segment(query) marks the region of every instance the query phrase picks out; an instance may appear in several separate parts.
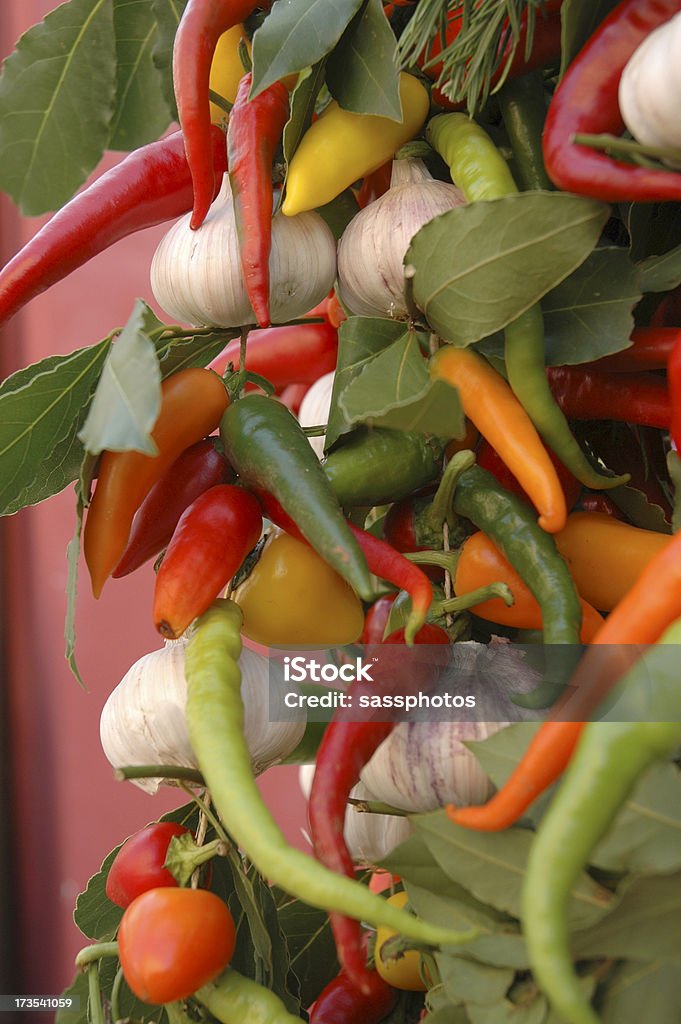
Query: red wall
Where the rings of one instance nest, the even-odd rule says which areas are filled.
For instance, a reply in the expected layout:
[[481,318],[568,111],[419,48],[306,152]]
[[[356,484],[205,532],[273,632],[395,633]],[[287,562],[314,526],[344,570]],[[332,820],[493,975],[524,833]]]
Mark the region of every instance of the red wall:
[[[18,877],[11,882],[19,902],[21,975],[13,992],[57,994],[71,981],[75,951],[86,943],[71,920],[75,898],[110,849],[137,828],[185,800],[172,789],[153,799],[127,783],[115,783],[99,744],[98,718],[106,697],[135,659],[159,645],[150,617],[152,572],[149,567],[126,579],[108,582],[98,603],[90,596],[85,568],[81,568],[77,613],[77,658],[89,692],[81,691],[65,664],[63,634],[67,570],[64,552],[75,528],[73,493],[70,489],[1,523],[7,564],[4,574],[8,665],[8,690],[14,809],[13,831]],[[35,300],[4,329],[0,357],[3,376],[33,361],[95,342],[126,321],[136,297],[151,300],[147,268],[163,229],[153,229],[121,242]],[[289,838],[299,844],[303,810],[293,769],[273,769],[263,780],[263,790]],[[0,57],[10,53],[19,34],[57,5],[56,0],[4,0],[0,10]],[[6,197],[2,197],[3,262],[38,229],[43,220],[21,221]],[[118,158],[109,156],[98,172]]]

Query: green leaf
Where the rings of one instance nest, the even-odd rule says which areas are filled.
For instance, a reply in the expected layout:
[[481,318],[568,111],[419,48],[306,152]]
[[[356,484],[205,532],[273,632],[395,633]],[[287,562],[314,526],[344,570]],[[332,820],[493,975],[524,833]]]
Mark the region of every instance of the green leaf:
[[419,334],[414,331],[408,331],[374,357],[367,358],[340,395],[339,402],[341,413],[346,423],[352,425],[363,423],[375,426],[388,426],[398,429],[418,430],[444,437],[464,436],[464,418],[457,391],[446,384],[439,389],[431,379],[419,343]]
[[233,338],[239,336],[239,331],[217,330],[204,334],[200,333],[192,337],[170,338],[166,335],[156,344],[156,350],[159,361],[163,379],[181,370],[193,367],[203,367],[212,361],[226,346]]
[[591,863],[610,871],[622,871],[638,874],[660,874],[681,870],[681,782],[677,768],[670,763],[653,766],[643,777],[620,813],[614,825],[591,856]]
[[[85,889],[77,898],[74,914],[75,924],[86,937],[94,941],[108,942],[112,940],[123,912],[121,908],[111,902],[106,895],[105,888],[109,871],[122,842],[112,850],[104,860],[99,870],[89,880]],[[162,816],[160,820],[177,822],[195,831],[198,820],[198,815],[194,803],[189,803]]]
[[[479,833],[454,825],[442,810],[433,813],[414,816],[410,819],[417,833],[422,836],[435,859],[449,876],[469,891],[475,898],[517,918],[521,917],[520,894],[529,848],[533,840],[533,834],[527,830],[514,828],[500,833]],[[584,927],[611,912],[615,902],[613,897],[584,874],[573,888],[570,906],[570,917],[573,927]]]
[[178,120],[177,109],[173,86],[172,69],[172,54],[174,40],[180,20],[188,0],[152,0],[152,8],[157,25],[156,41],[152,53],[152,61],[161,77],[161,89],[173,120]]
[[456,955],[437,953],[435,957],[442,982],[449,997],[453,1000],[458,999],[463,1002],[485,1005],[493,1004],[503,999],[511,986],[514,978],[514,970],[507,968],[499,968],[479,963],[464,955]]
[[302,71],[295,88],[291,94],[289,118],[284,128],[282,144],[284,158],[287,168],[303,136],[311,124],[317,98],[324,81],[325,61],[321,60],[313,66]]
[[594,360],[629,347],[631,333],[634,327],[633,309],[642,296],[638,271],[625,250],[616,248],[597,249],[567,278],[547,295],[541,303],[544,316],[546,359],[547,365],[571,365]]
[[253,82],[251,97],[255,96],[277,80],[315,64],[333,50],[346,28],[361,6],[363,0],[276,0],[269,15],[253,37]]
[[608,494],[614,502],[625,514],[632,524],[644,529],[665,533],[671,533],[670,526],[666,519],[664,510],[657,504],[651,502],[642,490],[628,484],[609,489]]
[[563,193],[528,192],[490,201],[479,202],[453,209],[431,220],[413,238],[404,260],[415,267],[414,298],[433,329],[444,339],[462,345],[473,343],[502,328],[538,301],[583,262],[596,243],[609,211],[605,205],[596,201]]
[[470,1020],[462,1006],[452,1005],[450,1006],[444,1005],[438,1007],[433,1013],[429,1013],[423,1020],[423,1024],[470,1024]]
[[638,264],[640,275],[641,288],[643,292],[662,292],[674,289],[681,283],[681,246],[677,246],[661,255],[652,256]]
[[158,416],[161,400],[161,374],[154,346],[146,333],[147,323],[145,304],[138,300],[127,324],[109,353],[84,425],[78,436],[89,453],[98,454],[103,450],[120,451],[134,449],[153,456],[158,452],[149,434]]
[[157,25],[152,6],[148,0],[114,0],[114,26],[116,39],[117,67],[116,105],[112,121],[108,149],[129,151],[144,145],[160,137],[170,123],[171,115],[161,87],[161,77],[153,62],[152,56],[156,42]]
[[68,997],[79,1000],[79,1010],[59,1009],[54,1019],[54,1024],[89,1024],[90,1020],[88,1013],[88,1003],[89,993],[88,978],[86,972],[78,971],[72,984],[62,993],[64,997]]
[[675,533],[681,528],[681,459],[675,450],[670,450],[667,456],[667,465],[671,482],[674,490],[674,497],[672,523],[672,528]]
[[561,78],[567,67],[603,19],[617,4],[620,0],[566,0],[561,9],[562,35],[561,41],[562,59],[560,73]]
[[352,316],[341,324],[339,330],[339,342],[337,364],[326,436],[326,446],[327,450],[333,446],[341,435],[350,431],[353,427],[346,419],[340,407],[340,397],[355,377],[361,372],[364,362],[377,354],[397,340],[404,332],[404,325],[387,319]]
[[336,956],[335,945],[326,912],[311,907],[297,900],[289,900],[279,906],[279,923],[286,940],[290,956],[290,965],[300,984],[300,997],[303,1006],[310,1006],[324,988],[338,973],[339,967]]
[[68,0],[18,39],[16,51],[6,60],[0,80],[0,188],[9,194],[25,216],[38,215],[62,206],[82,184],[99,161],[107,144],[116,86],[116,63],[114,41],[113,0]]
[[84,509],[88,500],[97,459],[94,455],[84,454],[79,480],[76,489],[76,524],[74,534],[67,547],[67,566],[68,572],[66,590],[67,603],[64,628],[65,656],[68,665],[73,675],[83,688],[84,684],[78,668],[75,655],[76,635],[75,631],[77,588],[80,550]]
[[383,116],[396,121],[401,121],[403,116],[399,85],[399,75],[396,52],[397,46],[394,34],[384,13],[381,0],[369,0],[351,22],[328,60],[326,79],[330,91],[341,107],[356,113]]
[[9,515],[28,505],[35,504],[60,491],[77,477],[84,451],[77,437],[111,345],[109,337],[95,346],[78,350],[67,356],[52,356],[15,373],[0,384],[0,514]]
[[352,189],[347,188],[327,204],[317,208],[317,212],[331,230],[335,239],[339,240],[349,223],[359,213],[359,205]]
[[500,788],[507,780],[525,753],[531,740],[538,730],[541,722],[524,722],[507,726],[483,740],[466,742],[466,746],[473,752],[485,772],[489,776],[496,787]]
[[681,873],[671,875],[647,877],[635,880],[624,892],[618,906],[606,917],[592,927],[573,936],[573,945],[576,955],[584,959],[601,956],[645,961],[664,960],[678,960],[681,943]]
[[655,1006],[655,1024],[677,1024],[681,1017],[681,961],[671,962],[660,961],[642,962],[632,961],[619,965],[608,985],[600,1009],[602,1024],[639,1024],[649,1018],[651,1007]]
[[522,1014],[522,1024],[545,1024],[548,1005],[546,998],[535,990],[532,997],[528,1001],[518,1004],[505,999],[492,1006],[481,1006],[466,1003],[466,1011],[470,1024],[516,1024]]

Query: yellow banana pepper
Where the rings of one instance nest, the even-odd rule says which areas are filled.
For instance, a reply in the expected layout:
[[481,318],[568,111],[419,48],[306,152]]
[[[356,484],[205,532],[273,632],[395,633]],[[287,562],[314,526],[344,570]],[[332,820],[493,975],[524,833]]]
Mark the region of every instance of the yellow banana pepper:
[[401,123],[381,116],[354,113],[340,107],[336,101],[331,102],[304,135],[289,165],[282,211],[288,217],[323,206],[335,198],[353,183],[375,170],[391,158],[397,150],[419,132],[429,111],[429,95],[422,83],[412,75],[400,73],[400,87],[403,117]]
[[[241,78],[246,73],[239,55],[239,43],[244,40],[250,54],[250,45],[242,25],[237,25],[224,32],[219,38],[211,65],[209,88],[214,92],[230,103],[234,103]],[[219,125],[225,123],[228,117],[227,112],[211,101],[210,105],[211,123]]]

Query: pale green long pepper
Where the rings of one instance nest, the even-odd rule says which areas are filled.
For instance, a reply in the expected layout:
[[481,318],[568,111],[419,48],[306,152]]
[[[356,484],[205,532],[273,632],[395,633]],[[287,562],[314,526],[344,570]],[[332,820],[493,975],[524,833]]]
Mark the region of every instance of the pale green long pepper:
[[267,880],[314,907],[345,914],[375,926],[384,925],[415,941],[435,946],[467,943],[478,936],[478,931],[458,932],[434,925],[397,908],[359,883],[330,871],[315,859],[290,846],[265,805],[252,773],[249,750],[244,735],[244,713],[240,690],[241,676],[238,661],[242,646],[240,635],[242,614],[233,601],[219,600],[200,619],[187,647],[185,665],[187,684],[186,716],[191,743],[214,804],[227,831],[255,867]]

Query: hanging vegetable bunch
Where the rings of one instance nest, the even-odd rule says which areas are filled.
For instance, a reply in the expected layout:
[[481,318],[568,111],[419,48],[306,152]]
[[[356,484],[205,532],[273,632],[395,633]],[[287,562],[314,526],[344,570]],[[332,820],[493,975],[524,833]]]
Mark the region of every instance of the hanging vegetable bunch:
[[[150,125],[134,125],[114,79],[99,82],[101,131],[64,171],[66,196],[16,156],[33,130],[22,82],[40,26],[6,63],[0,89],[0,185],[31,214],[62,207],[0,272],[0,322],[116,241],[146,227],[172,221],[149,268],[151,294],[175,324],[165,324],[139,299],[127,325],[91,349],[30,366],[3,383],[2,512],[8,514],[77,482],[78,523],[93,594],[156,559],[152,618],[166,645],[136,663],[109,697],[100,722],[103,751],[120,774],[151,793],[167,782],[188,789],[193,803],[136,834],[107,858],[79,899],[75,920],[88,938],[71,993],[89,1003],[91,1020],[145,1019],[283,1022],[500,1022],[521,1016],[579,1024],[637,1021],[650,1003],[670,1022],[681,1014],[676,906],[681,885],[678,813],[681,713],[673,656],[681,619],[681,565],[674,494],[681,440],[681,161],[673,84],[681,4],[676,0],[532,0],[282,3],[188,0],[170,28],[152,2],[139,5],[158,39],[154,60],[137,62]],[[373,698],[414,686],[445,692],[453,680],[472,679],[472,721],[358,721],[338,710],[328,723],[273,712],[296,687],[276,685],[275,658],[242,645],[270,648],[369,646],[376,655]],[[254,780],[271,764],[313,762],[307,854],[286,842]],[[75,36],[60,82],[82,67],[81,35],[95,49],[126,38],[125,12],[110,25],[97,11]],[[73,0],[49,15],[44,32],[63,46],[79,17]],[[106,145],[133,151],[72,198]],[[22,402],[37,410],[46,444],[26,447]],[[356,869],[386,867],[399,891],[381,894]],[[342,694],[350,702],[366,692],[357,679]],[[49,163],[48,132],[32,148]],[[75,669],[71,607],[66,646]],[[50,117],[61,118],[56,82]],[[158,140],[175,114],[180,128]]]

